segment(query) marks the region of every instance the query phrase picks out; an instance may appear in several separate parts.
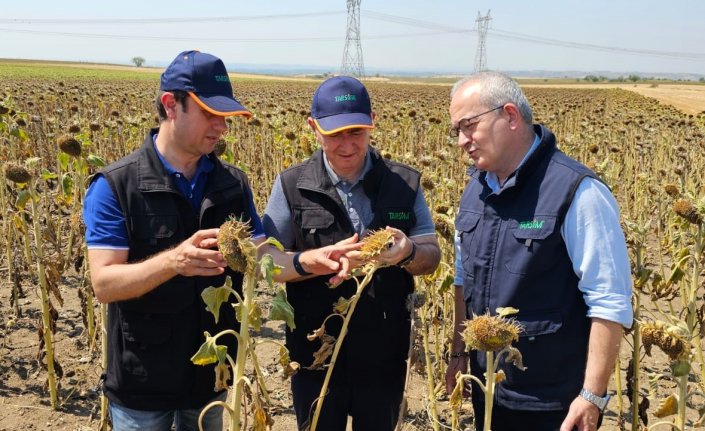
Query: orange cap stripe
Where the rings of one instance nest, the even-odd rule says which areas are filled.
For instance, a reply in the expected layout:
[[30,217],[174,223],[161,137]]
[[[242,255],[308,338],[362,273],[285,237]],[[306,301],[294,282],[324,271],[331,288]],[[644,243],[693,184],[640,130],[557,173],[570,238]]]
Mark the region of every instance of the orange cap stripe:
[[221,116],[239,116],[252,117],[252,113],[248,111],[238,111],[222,112],[216,111],[204,104],[198,97],[194,92],[188,92],[189,95],[201,108],[214,115]]
[[359,128],[368,129],[374,129],[376,125],[348,125],[335,129],[328,131],[323,130],[316,119],[313,119],[319,132],[324,135],[331,135],[346,130]]

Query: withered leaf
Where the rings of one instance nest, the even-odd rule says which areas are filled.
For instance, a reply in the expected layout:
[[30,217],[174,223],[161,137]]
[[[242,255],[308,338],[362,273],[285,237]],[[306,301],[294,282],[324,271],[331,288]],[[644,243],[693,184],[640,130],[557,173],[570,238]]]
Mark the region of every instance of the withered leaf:
[[288,302],[285,289],[280,286],[277,289],[276,296],[272,299],[269,317],[270,320],[277,320],[284,321],[287,325],[289,329],[293,331],[296,328],[294,310],[293,306]]
[[306,369],[315,370],[319,370],[324,368],[328,359],[332,354],[334,349],[335,338],[324,333],[322,337],[321,335],[322,344],[318,351],[313,354],[314,360],[312,364]]
[[663,418],[677,413],[678,409],[678,398],[675,394],[671,394],[665,399],[660,402],[658,409],[654,412],[654,416],[658,418]]
[[230,295],[234,293],[232,286],[232,281],[228,275],[224,285],[220,287],[209,287],[203,290],[201,297],[206,305],[206,309],[214,316],[216,323],[218,323],[220,309],[222,304],[228,301]]
[[229,388],[228,380],[230,380],[231,376],[228,365],[224,363],[219,362],[215,367],[215,375],[216,373],[214,391],[224,390]]

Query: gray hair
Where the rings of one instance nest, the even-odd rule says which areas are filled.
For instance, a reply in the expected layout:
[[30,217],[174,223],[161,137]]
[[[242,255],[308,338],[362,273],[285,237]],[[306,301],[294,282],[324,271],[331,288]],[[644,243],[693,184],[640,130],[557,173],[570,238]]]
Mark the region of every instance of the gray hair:
[[533,121],[533,117],[532,110],[524,93],[517,82],[509,76],[500,72],[490,71],[484,71],[462,78],[454,84],[451,90],[451,99],[462,88],[470,84],[478,84],[480,93],[480,102],[489,109],[490,108],[503,105],[507,103],[513,103],[518,109],[523,120],[530,125]]

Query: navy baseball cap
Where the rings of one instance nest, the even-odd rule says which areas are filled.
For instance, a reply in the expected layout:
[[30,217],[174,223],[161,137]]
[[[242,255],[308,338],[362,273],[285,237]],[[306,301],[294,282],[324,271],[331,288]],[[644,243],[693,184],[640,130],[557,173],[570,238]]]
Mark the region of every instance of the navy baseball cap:
[[371,103],[367,90],[359,80],[346,76],[337,76],[328,79],[319,85],[313,96],[311,111],[311,115],[319,131],[324,135],[328,135],[352,128],[367,128],[371,129],[375,127],[372,117]]
[[181,52],[165,70],[161,76],[160,90],[165,91],[173,91],[177,90],[186,91],[193,100],[206,111],[219,116],[252,116],[252,114],[235,99],[227,71],[222,61],[213,55],[194,50]]

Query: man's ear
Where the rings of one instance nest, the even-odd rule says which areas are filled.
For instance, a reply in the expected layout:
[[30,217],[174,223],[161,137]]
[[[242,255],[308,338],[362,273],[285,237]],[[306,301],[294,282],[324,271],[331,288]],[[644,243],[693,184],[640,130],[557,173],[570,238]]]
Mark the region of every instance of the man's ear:
[[504,111],[508,117],[508,121],[513,131],[520,125],[523,120],[517,106],[512,103],[507,103],[504,107]]
[[169,92],[165,92],[160,96],[160,100],[164,108],[168,118],[172,118],[177,103],[173,93]]
[[314,133],[318,130],[316,125],[312,117],[308,117],[307,122],[307,123]]

